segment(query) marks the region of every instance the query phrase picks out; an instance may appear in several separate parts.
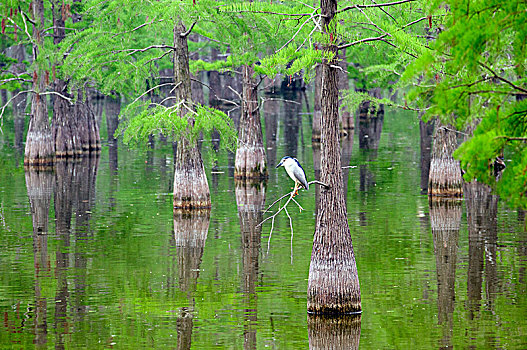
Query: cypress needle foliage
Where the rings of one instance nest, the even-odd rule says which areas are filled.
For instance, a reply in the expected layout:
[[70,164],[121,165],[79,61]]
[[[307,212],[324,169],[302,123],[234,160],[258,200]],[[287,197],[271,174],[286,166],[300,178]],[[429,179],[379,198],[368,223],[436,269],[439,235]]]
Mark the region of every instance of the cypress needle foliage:
[[[63,54],[67,57],[63,66],[63,74],[71,79],[72,86],[90,83],[106,94],[118,92],[133,101],[121,114],[122,123],[120,131],[124,133],[124,140],[128,143],[145,143],[150,135],[160,133],[172,136],[176,139],[183,135],[187,138],[194,138],[201,132],[208,133],[214,128],[222,134],[222,146],[232,149],[236,139],[231,122],[224,113],[196,104],[188,105],[188,101],[174,105],[174,99],[169,97],[162,103],[152,103],[148,97],[155,95],[163,96],[162,89],[171,90],[176,84],[163,82],[159,72],[163,69],[172,67],[174,43],[174,28],[176,23],[181,20],[187,29],[205,33],[206,29],[221,3],[214,1],[160,1],[153,2],[139,0],[126,2],[94,0],[83,2],[82,15],[88,24],[69,34],[61,46]],[[182,107],[191,112],[188,116],[191,120],[177,116]],[[189,43],[190,49],[198,49],[195,44]]]
[[430,52],[423,54],[408,67],[403,77],[405,81],[419,83],[407,97],[417,104],[430,106],[424,118],[437,116],[461,130],[469,126],[478,124],[473,137],[466,141],[454,154],[460,161],[466,172],[464,176],[467,181],[476,179],[495,187],[496,181],[493,163],[497,157],[505,157],[507,166],[497,184],[498,193],[515,206],[527,207],[527,159],[526,155],[527,129],[527,104],[524,99],[527,95],[526,72],[527,4],[523,1],[484,1],[453,0],[434,4],[438,10],[446,8],[444,24],[445,29],[431,45]]

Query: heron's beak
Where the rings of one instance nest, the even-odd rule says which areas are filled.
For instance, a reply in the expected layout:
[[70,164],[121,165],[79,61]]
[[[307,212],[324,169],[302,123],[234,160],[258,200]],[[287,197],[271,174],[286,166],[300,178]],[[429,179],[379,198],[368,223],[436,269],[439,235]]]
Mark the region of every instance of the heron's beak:
[[281,162],[274,168],[277,168],[281,166],[283,162]]

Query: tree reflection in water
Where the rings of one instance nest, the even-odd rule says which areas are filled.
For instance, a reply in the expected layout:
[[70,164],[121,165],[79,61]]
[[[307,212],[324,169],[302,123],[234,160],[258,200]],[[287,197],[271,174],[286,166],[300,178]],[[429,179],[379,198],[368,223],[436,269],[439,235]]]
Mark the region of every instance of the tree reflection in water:
[[429,203],[431,224],[436,260],[437,283],[438,289],[437,295],[438,313],[438,323],[443,326],[443,332],[442,347],[448,347],[452,345],[453,327],[453,315],[455,304],[455,279],[459,232],[462,212],[461,205],[462,202],[458,200],[439,197],[431,197]]
[[263,219],[263,211],[265,203],[265,183],[255,183],[237,182],[235,192],[241,233],[242,253],[243,268],[241,278],[241,286],[244,296],[245,309],[244,310],[244,349],[256,349],[257,345],[257,297],[256,288],[259,272],[259,258],[261,243],[261,236],[262,226],[257,226]]
[[173,243],[176,250],[178,278],[178,285],[180,290],[186,293],[188,305],[180,308],[179,315],[177,319],[177,349],[191,349],[191,344],[195,303],[195,293],[197,282],[199,276],[201,263],[208,232],[210,221],[210,210],[182,211],[178,210],[174,212],[174,238]]
[[357,315],[330,316],[314,315],[308,315],[308,326],[309,348],[311,350],[319,349],[322,350],[326,349],[337,350],[355,350],[359,349],[359,344],[361,332],[361,314]]

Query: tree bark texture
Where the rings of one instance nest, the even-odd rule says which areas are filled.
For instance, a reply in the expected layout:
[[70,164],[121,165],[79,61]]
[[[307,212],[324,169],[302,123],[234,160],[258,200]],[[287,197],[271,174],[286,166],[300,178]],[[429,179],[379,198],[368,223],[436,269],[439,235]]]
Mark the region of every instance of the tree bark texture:
[[240,179],[255,180],[266,179],[268,176],[265,151],[263,144],[263,137],[261,125],[258,101],[258,86],[253,76],[254,72],[252,65],[243,65],[243,88],[242,115],[240,120],[238,140],[235,163],[235,178]]
[[453,126],[449,125],[445,125],[439,120],[436,121],[436,130],[434,138],[434,142],[430,167],[428,191],[429,196],[462,197],[463,193],[463,181],[459,161],[455,160],[452,155],[457,147],[457,142],[456,133]]
[[[317,216],[309,274],[308,285],[307,308],[309,313],[320,314],[338,314],[355,313],[361,311],[361,301],[359,281],[350,231],[347,219],[347,212],[343,190],[343,181],[341,165],[339,138],[338,89],[338,74],[337,69],[332,67],[336,62],[322,62],[322,74],[323,80],[321,105],[322,103],[321,172],[321,181],[329,185],[329,189],[322,189],[320,195],[320,205]],[[327,30],[335,14],[337,7],[337,0],[321,0],[322,28]],[[331,43],[326,49],[336,52],[336,45]]]
[[210,192],[200,151],[196,139],[191,136],[191,129],[194,123],[194,119],[188,116],[189,112],[193,107],[191,92],[191,85],[189,65],[189,57],[187,37],[179,34],[186,32],[185,27],[181,21],[174,26],[174,44],[175,48],[174,57],[174,80],[175,86],[174,91],[177,103],[181,105],[179,111],[178,117],[183,118],[188,118],[189,128],[186,133],[186,135],[182,135],[178,141],[174,165],[175,169],[174,176],[174,193],[173,204],[174,210],[179,209],[202,209],[211,207]]
[[[31,113],[26,142],[24,162],[25,166],[40,168],[50,166],[54,163],[55,150],[52,138],[52,132],[49,123],[47,105],[45,95],[40,94],[45,91],[47,85],[46,76],[50,73],[39,67],[37,65],[33,73],[33,89]],[[38,57],[39,51],[39,46],[43,44],[44,28],[44,5],[43,0],[38,0],[33,2],[33,17],[35,24],[33,27],[33,55],[34,61]]]
[[309,349],[312,350],[324,349],[341,350],[358,350],[361,331],[361,315],[347,315],[335,317],[322,315],[308,315],[308,327]]

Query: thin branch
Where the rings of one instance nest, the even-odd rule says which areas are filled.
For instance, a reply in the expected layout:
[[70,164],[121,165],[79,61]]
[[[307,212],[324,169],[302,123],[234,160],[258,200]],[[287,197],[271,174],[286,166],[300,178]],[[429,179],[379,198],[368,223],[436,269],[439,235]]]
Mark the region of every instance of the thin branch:
[[330,189],[328,188],[332,187],[322,182],[315,180],[308,182],[308,185],[315,184],[321,185],[322,186],[326,188],[326,189]]
[[171,82],[169,83],[165,83],[157,85],[148,90],[135,99],[131,104],[133,104],[139,100],[141,98],[147,94],[155,89],[163,86],[172,85],[176,85],[175,88],[182,83],[178,83],[177,85]]
[[[381,7],[380,8],[382,12],[383,12],[387,15],[396,23],[398,23],[396,19],[389,13]],[[370,0],[375,4],[377,4],[374,0]]]
[[112,53],[129,52],[128,56],[129,55],[132,55],[138,52],[143,52],[147,51],[151,49],[170,49],[174,50],[177,49],[173,46],[167,45],[152,45],[145,48],[139,49],[128,49],[118,50],[112,51]]
[[193,22],[189,29],[185,32],[184,33],[180,33],[180,37],[183,38],[187,37],[190,34],[197,22]]
[[285,47],[291,42],[293,41],[298,34],[302,29],[307,22],[311,19],[318,9],[315,9],[311,16],[311,17],[304,21],[300,27],[290,39],[281,47],[276,51],[275,50],[275,54],[282,50]]
[[[154,23],[156,19],[156,17],[154,17],[151,22],[146,22],[128,31],[117,33],[112,36],[112,38],[116,38],[114,37],[124,34],[130,33],[138,30],[145,26],[150,25]],[[163,19],[159,20],[156,22],[162,22],[165,20]]]
[[417,0],[400,0],[402,1],[398,1],[389,3],[374,4],[364,5],[357,5],[347,6],[341,9],[336,12],[337,14],[340,13],[357,8],[376,8],[392,6],[410,2],[413,2]]
[[527,89],[524,88],[516,85],[510,81],[500,76],[493,70],[489,67],[483,63],[479,62],[479,64],[490,72],[498,79],[506,83],[511,86],[515,89],[519,90],[525,93],[527,93]]
[[379,40],[380,41],[388,35],[387,33],[377,37],[373,37],[361,39],[347,44],[342,45],[338,47],[338,50],[341,50],[358,44],[366,42],[375,41]]

